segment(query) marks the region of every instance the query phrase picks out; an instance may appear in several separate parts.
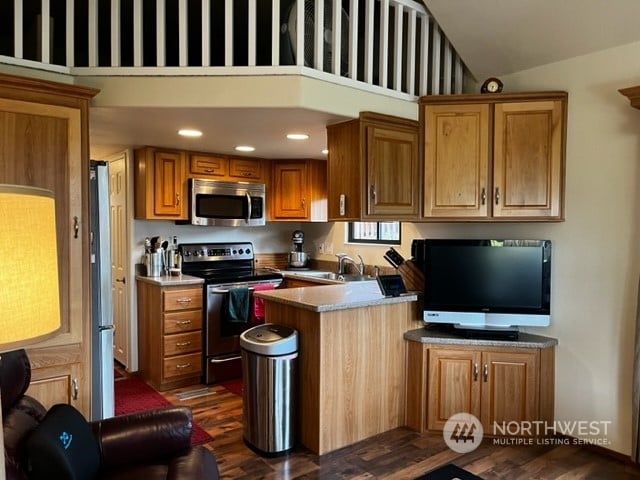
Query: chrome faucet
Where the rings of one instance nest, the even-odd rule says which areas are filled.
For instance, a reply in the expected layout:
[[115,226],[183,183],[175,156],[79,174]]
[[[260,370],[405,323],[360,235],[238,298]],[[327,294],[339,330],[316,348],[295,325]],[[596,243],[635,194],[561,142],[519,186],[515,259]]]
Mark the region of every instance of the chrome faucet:
[[360,259],[360,263],[357,263],[355,260],[343,253],[339,253],[335,255],[338,257],[338,270],[337,275],[344,275],[344,263],[351,263],[357,270],[360,275],[364,275],[364,270],[365,266],[362,258],[359,254],[358,257]]

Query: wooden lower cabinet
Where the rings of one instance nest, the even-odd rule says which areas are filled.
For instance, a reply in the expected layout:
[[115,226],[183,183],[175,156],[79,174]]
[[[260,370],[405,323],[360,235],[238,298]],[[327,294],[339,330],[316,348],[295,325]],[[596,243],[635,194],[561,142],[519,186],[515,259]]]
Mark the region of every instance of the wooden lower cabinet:
[[141,377],[152,384],[159,391],[199,383],[202,371],[202,344],[203,290],[201,285],[176,286],[164,287],[144,281],[138,280],[139,364],[139,372]]
[[550,422],[553,418],[554,379],[554,348],[516,348],[433,345],[410,342],[408,356],[407,424],[418,431],[433,430],[442,430],[448,418],[457,413],[471,413],[481,421],[486,435],[492,435],[494,423],[545,420]]

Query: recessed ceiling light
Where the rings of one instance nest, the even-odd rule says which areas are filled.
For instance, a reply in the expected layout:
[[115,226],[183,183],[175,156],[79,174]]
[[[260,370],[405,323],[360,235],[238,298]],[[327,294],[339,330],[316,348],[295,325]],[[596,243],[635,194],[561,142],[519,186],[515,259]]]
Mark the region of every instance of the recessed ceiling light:
[[324,149],[320,152],[325,155],[328,154],[329,150],[328,149]]
[[194,129],[188,129],[184,128],[186,129],[180,129],[178,132],[179,135],[186,137],[192,137],[194,138],[202,136],[202,131]]
[[240,146],[236,146],[235,149],[236,151],[247,152],[252,152],[256,149],[254,147],[246,145],[238,145]]
[[287,138],[293,140],[305,140],[309,138],[309,136],[308,134],[300,133],[289,133],[288,135],[287,133]]

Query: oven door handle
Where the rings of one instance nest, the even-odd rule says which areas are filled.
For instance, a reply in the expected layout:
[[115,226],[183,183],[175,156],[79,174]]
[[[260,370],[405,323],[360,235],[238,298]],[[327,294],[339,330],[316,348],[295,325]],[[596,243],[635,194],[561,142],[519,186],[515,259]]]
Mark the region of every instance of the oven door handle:
[[[229,289],[217,288],[212,288],[210,287],[208,291],[209,293],[220,294],[225,294],[229,292]],[[281,284],[279,283],[273,283],[274,288],[275,288]],[[252,286],[248,287],[251,292],[255,290]]]
[[245,196],[246,194],[248,204],[247,213],[246,223],[250,223],[249,222],[251,218],[252,210],[252,200],[251,196],[249,192],[245,192]]

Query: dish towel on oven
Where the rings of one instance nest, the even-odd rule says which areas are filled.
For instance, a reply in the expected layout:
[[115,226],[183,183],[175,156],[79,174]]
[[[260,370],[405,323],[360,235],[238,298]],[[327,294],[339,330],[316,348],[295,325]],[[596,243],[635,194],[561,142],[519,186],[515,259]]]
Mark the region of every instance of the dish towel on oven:
[[249,320],[250,302],[249,287],[236,287],[234,288],[230,288],[224,298],[222,307],[223,319],[228,322],[235,323],[247,323]]
[[[257,297],[254,294],[253,299],[253,323],[260,323],[264,321],[265,314],[264,309],[264,299]],[[273,284],[258,284],[253,287],[255,292],[259,291],[272,290],[275,288]]]

